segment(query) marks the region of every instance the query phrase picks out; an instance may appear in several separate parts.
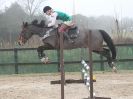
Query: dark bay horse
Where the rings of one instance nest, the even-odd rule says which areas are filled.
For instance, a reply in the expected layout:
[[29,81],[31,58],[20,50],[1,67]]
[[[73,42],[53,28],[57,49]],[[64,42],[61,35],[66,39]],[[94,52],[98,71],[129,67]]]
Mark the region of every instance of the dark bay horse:
[[[100,54],[105,57],[106,57],[109,65],[112,69],[116,70],[116,69],[114,65],[114,61],[116,58],[116,49],[110,36],[103,30],[92,30],[85,28],[82,27],[82,28],[76,30],[77,36],[77,37],[73,39],[74,41],[74,43],[69,43],[67,39],[64,39],[64,49],[69,49],[82,48],[86,48],[90,47],[89,42],[88,44],[89,38],[89,33],[91,33],[91,45],[93,52],[98,53],[96,54]],[[47,59],[45,53],[42,51],[47,50],[52,50],[59,49],[59,36],[58,29],[56,28],[53,29],[51,26],[51,28],[45,27],[45,21],[41,21],[39,25],[37,20],[34,20],[33,22],[29,24],[28,22],[23,22],[22,29],[22,30],[19,36],[19,42],[18,40],[19,45],[22,45],[26,43],[28,39],[30,39],[32,35],[37,35],[42,38],[44,35],[48,34],[48,35],[43,41],[44,45],[38,47],[37,49],[38,55],[40,59]],[[103,47],[103,41],[107,44],[108,48],[108,49]]]

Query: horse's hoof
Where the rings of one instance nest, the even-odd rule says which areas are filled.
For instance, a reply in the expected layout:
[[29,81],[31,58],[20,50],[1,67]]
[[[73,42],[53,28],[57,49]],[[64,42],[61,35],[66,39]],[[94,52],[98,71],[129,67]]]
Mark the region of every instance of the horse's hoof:
[[117,73],[117,69],[118,68],[114,67],[112,69],[113,72]]
[[49,57],[44,57],[41,59],[41,63],[42,62],[46,64],[50,62],[48,58]]

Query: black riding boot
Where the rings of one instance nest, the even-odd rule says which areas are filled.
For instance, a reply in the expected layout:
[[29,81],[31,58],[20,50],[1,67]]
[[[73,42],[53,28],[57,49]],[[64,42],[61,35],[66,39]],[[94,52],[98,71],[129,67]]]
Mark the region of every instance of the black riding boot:
[[69,42],[70,43],[74,43],[74,42],[70,37],[68,34],[69,33],[64,32],[64,35]]

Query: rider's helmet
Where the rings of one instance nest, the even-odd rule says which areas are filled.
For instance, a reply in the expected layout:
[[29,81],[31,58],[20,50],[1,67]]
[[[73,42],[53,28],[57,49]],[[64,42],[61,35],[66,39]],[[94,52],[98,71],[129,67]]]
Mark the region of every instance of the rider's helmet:
[[43,12],[46,13],[47,11],[53,9],[49,6],[45,6],[43,9]]

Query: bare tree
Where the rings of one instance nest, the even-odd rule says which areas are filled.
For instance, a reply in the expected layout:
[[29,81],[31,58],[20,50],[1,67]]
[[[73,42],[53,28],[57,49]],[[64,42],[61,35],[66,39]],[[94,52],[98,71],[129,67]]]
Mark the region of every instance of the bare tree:
[[37,12],[40,7],[42,3],[43,4],[44,1],[47,1],[45,0],[19,0],[18,3],[24,8],[25,12],[29,15],[30,19],[31,20],[32,20],[34,15],[36,14],[34,13],[38,13]]

